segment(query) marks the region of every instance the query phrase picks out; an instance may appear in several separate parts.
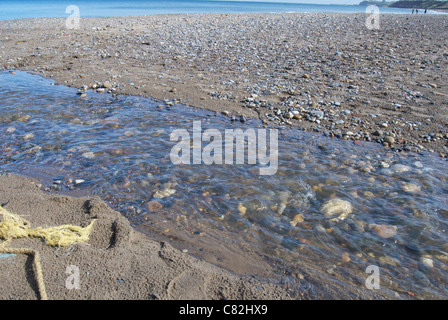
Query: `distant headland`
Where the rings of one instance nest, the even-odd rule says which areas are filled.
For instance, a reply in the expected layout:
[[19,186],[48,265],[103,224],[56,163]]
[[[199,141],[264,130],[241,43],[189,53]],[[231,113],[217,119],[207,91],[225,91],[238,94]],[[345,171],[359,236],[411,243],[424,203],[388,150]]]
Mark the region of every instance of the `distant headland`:
[[402,8],[415,8],[421,9],[444,10],[448,10],[448,1],[424,0],[416,0],[394,1],[390,2],[382,0],[384,1],[363,1],[358,5],[365,6],[372,5],[376,5],[379,7]]
[[386,7],[393,3],[392,2],[382,1],[363,1],[358,5],[364,6],[375,5],[379,7]]

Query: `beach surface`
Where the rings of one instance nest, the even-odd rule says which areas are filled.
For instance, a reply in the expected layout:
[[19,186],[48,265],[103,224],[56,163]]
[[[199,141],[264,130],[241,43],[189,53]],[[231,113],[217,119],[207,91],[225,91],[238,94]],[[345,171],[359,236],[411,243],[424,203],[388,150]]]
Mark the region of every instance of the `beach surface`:
[[[67,29],[65,19],[53,18],[0,21],[0,69],[9,71],[24,70],[55,80],[60,84],[78,88],[80,100],[86,90],[152,97],[167,105],[185,104],[226,114],[231,122],[247,118],[258,118],[270,127],[291,126],[341,139],[378,142],[397,151],[432,151],[443,157],[447,156],[448,50],[448,21],[445,16],[381,15],[379,30],[368,30],[364,14],[317,14],[210,14],[107,18],[81,18],[79,29]],[[63,299],[289,299],[289,284],[250,277],[250,271],[268,277],[276,272],[265,262],[257,259],[253,253],[243,255],[228,251],[218,253],[230,259],[212,265],[173,248],[168,242],[148,238],[131,227],[125,218],[97,198],[49,194],[39,190],[38,181],[15,176],[0,176],[0,200],[10,212],[23,215],[35,226],[58,225],[68,223],[85,226],[94,218],[99,219],[89,244],[77,244],[69,248],[59,249],[48,246],[40,239],[17,239],[12,244],[16,247],[32,247],[40,252],[49,298]],[[294,298],[355,299],[394,298],[393,294],[377,293],[363,287],[364,278],[355,286],[344,284],[343,276],[335,275],[332,281],[304,263],[298,266],[306,280],[294,288]],[[0,260],[0,280],[6,287],[0,294],[0,299],[36,299],[38,295],[30,260],[25,256],[17,255]],[[65,269],[71,265],[77,265],[82,273],[81,290],[67,290]],[[226,264],[233,266],[234,274],[225,270]]]
[[0,21],[0,69],[5,70],[26,70],[55,80],[59,83],[78,88],[82,91],[91,89],[115,93],[152,97],[168,104],[181,103],[228,114],[230,120],[240,121],[242,114],[247,118],[259,118],[269,126],[295,126],[308,131],[316,131],[332,137],[364,141],[376,141],[399,151],[434,151],[443,156],[447,156],[448,78],[448,18],[444,15],[406,15],[380,14],[378,30],[366,27],[367,14],[291,13],[287,14],[210,14],[164,15],[133,17],[81,18],[77,29],[68,29],[66,19],[50,18]]

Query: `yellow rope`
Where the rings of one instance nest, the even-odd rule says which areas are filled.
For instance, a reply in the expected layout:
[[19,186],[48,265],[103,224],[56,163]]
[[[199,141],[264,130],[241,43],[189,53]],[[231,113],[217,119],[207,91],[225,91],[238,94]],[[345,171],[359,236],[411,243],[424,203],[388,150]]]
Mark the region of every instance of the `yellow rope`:
[[45,287],[44,282],[42,269],[41,267],[40,256],[39,252],[32,249],[22,248],[0,248],[0,253],[17,254],[25,254],[33,256],[33,267],[35,271],[36,277],[36,281],[38,288],[39,293],[41,300],[48,300],[48,298]]
[[6,240],[0,244],[0,253],[19,254],[27,254],[33,256],[33,266],[35,273],[40,297],[43,301],[48,299],[45,287],[41,265],[39,252],[32,249],[22,248],[6,248],[6,244],[9,244],[12,239],[28,237],[40,237],[45,239],[46,243],[52,246],[65,247],[73,244],[77,242],[87,242],[93,227],[94,219],[86,228],[72,225],[64,225],[46,228],[38,227],[31,230],[31,224],[20,216],[10,213],[0,205],[0,239]]

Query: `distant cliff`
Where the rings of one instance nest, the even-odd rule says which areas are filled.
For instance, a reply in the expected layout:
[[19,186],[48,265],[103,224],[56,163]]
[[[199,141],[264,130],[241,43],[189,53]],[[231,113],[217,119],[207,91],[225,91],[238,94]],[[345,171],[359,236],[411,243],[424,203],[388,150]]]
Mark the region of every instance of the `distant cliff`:
[[375,5],[379,7],[383,7],[387,6],[392,3],[391,2],[381,1],[361,1],[363,2],[359,3],[360,6],[364,6]]
[[407,0],[409,1],[400,1],[394,2],[388,5],[388,7],[397,8],[415,8],[424,9],[443,10],[448,10],[448,1],[436,1],[424,0],[420,1],[420,0],[411,1]]

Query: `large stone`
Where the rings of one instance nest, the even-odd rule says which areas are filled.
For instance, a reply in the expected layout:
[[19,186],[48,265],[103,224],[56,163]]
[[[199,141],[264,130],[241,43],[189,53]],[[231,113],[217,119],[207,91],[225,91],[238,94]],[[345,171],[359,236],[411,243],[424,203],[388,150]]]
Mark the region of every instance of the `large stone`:
[[393,145],[395,142],[395,141],[394,137],[390,136],[385,136],[384,139],[384,141],[388,143],[389,145]]
[[172,195],[176,193],[176,190],[167,188],[168,189],[160,190],[156,191],[154,195],[153,194],[153,198],[160,199],[171,196]]
[[372,224],[374,225],[369,225],[373,230],[375,234],[376,234],[382,238],[389,238],[395,236],[397,232],[397,227],[392,225],[388,225],[382,224],[380,225],[376,224]]
[[104,88],[112,88],[112,84],[108,81],[105,81],[102,86]]
[[342,220],[349,216],[348,215],[352,213],[353,209],[352,204],[348,201],[337,198],[334,199],[331,199],[325,202],[321,208],[321,212],[326,215],[324,216],[330,217],[335,215],[339,215],[338,216],[337,220]]
[[159,202],[154,200],[147,202],[145,206],[148,211],[152,212],[156,212],[160,211],[163,207],[163,205]]
[[394,164],[391,168],[391,170],[395,173],[401,173],[410,171],[411,169],[410,167],[405,165],[399,164]]
[[411,193],[417,193],[421,191],[421,187],[419,185],[411,183],[404,183],[403,187],[404,191]]

